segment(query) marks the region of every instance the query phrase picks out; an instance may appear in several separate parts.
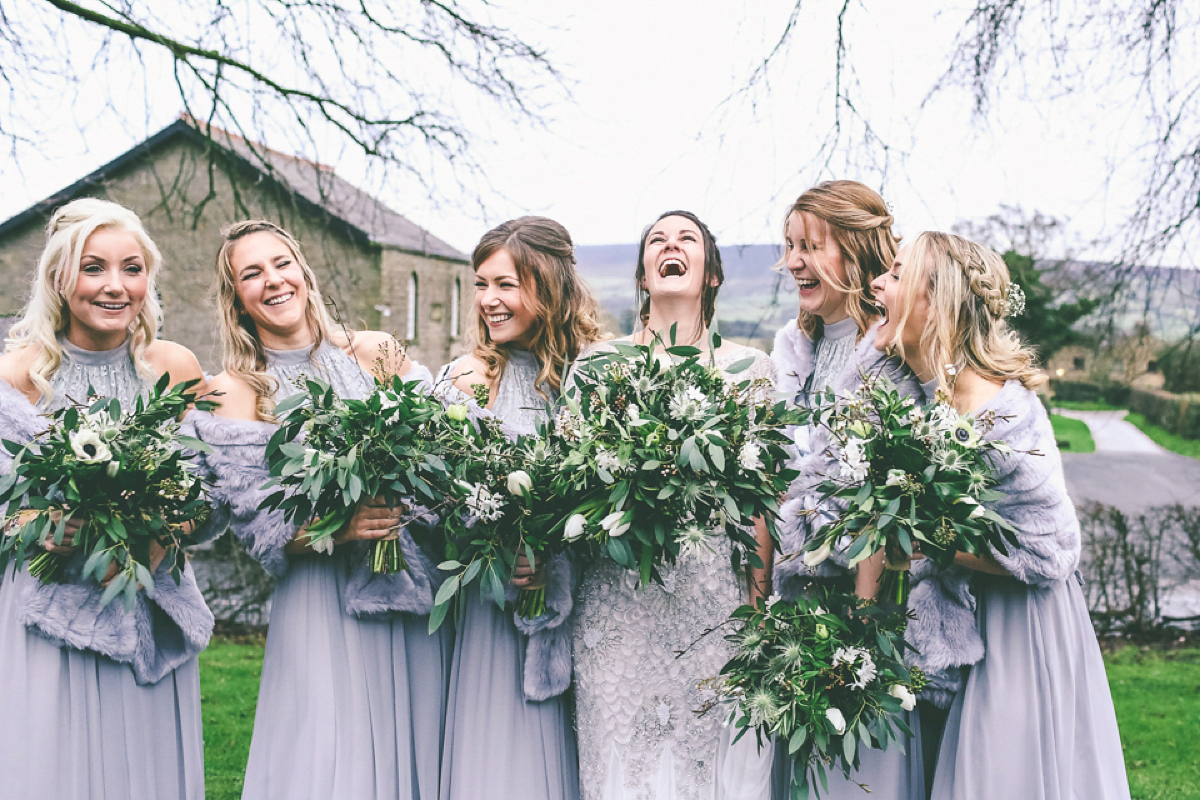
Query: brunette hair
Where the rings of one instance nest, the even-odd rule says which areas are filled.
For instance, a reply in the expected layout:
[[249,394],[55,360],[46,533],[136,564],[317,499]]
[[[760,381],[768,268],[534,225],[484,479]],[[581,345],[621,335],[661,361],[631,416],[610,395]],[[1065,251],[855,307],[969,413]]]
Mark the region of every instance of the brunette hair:
[[636,303],[639,309],[639,319],[644,326],[649,316],[650,298],[644,286],[646,271],[644,259],[647,240],[655,225],[663,219],[674,216],[686,218],[697,226],[701,234],[705,259],[700,318],[697,325],[696,334],[710,326],[715,316],[716,302],[719,289],[724,281],[722,257],[714,236],[706,224],[701,221],[694,213],[682,210],[671,210],[663,213],[652,223],[645,228],[640,239],[635,275]]

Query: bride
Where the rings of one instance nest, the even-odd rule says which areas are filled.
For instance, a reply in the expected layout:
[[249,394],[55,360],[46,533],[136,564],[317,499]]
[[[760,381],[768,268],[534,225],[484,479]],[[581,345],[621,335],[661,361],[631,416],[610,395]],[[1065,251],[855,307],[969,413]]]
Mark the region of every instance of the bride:
[[[769,586],[769,577],[762,569],[745,576],[730,569],[730,539],[723,535],[711,537],[712,547],[662,570],[663,584],[637,588],[637,574],[605,559],[588,566],[582,575],[573,637],[581,788],[583,800],[743,800],[767,797],[770,753],[758,754],[754,736],[747,736],[731,749],[732,729],[725,726],[725,712],[718,707],[703,716],[695,713],[716,698],[701,682],[717,676],[732,653],[719,632],[700,638],[703,633],[725,621],[734,608],[760,594],[759,587]],[[652,344],[655,334],[665,340],[675,324],[677,344],[706,344],[723,275],[720,255],[710,230],[690,212],[673,211],[663,214],[642,236],[635,279],[642,304],[642,328],[630,337],[634,344]],[[737,361],[753,357],[753,365],[736,379],[755,379],[769,392],[774,373],[766,353],[726,342],[712,356],[723,372]],[[760,522],[755,529],[763,564],[771,564],[769,536]],[[602,342],[589,352],[612,346]]]

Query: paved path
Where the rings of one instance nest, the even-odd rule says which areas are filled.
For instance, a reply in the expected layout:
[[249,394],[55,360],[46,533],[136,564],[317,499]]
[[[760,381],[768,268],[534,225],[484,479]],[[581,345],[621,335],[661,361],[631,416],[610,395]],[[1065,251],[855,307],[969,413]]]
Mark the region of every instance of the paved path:
[[1063,465],[1069,493],[1077,505],[1094,502],[1115,506],[1128,514],[1139,514],[1151,508],[1179,503],[1189,506],[1200,506],[1200,460],[1162,451],[1157,453],[1131,452],[1063,453]]
[[1154,453],[1163,453],[1167,452],[1153,441],[1135,426],[1125,420],[1126,410],[1104,411],[1078,411],[1062,409],[1055,409],[1055,413],[1065,417],[1085,421],[1095,442],[1097,452]]

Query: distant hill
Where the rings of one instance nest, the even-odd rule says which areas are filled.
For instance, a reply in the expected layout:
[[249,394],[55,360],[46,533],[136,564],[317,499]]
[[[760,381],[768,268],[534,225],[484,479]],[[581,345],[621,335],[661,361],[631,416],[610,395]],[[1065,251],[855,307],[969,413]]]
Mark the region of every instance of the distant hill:
[[[729,245],[720,247],[725,276],[718,303],[718,327],[722,334],[741,339],[770,339],[783,322],[796,313],[794,286],[790,278],[771,270],[779,258],[780,248],[774,245]],[[579,269],[604,307],[616,320],[623,333],[631,331],[635,293],[633,278],[637,253],[637,244],[577,246],[576,253]]]

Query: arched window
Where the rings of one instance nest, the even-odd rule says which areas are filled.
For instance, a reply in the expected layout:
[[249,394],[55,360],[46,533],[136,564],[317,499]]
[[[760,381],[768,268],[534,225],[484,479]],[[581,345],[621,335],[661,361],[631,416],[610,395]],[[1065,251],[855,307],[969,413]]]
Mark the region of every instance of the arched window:
[[407,324],[406,339],[410,341],[416,341],[418,336],[418,323],[417,319],[418,307],[418,279],[417,275],[414,271],[409,277],[407,297]]
[[461,278],[456,277],[454,283],[450,304],[450,320],[451,336],[455,338],[461,337],[460,322],[460,301],[462,290],[462,283]]

